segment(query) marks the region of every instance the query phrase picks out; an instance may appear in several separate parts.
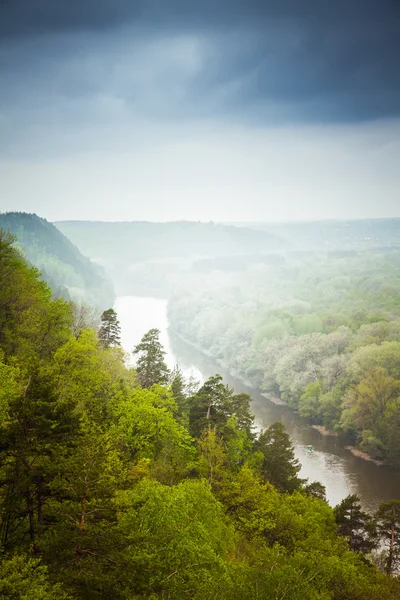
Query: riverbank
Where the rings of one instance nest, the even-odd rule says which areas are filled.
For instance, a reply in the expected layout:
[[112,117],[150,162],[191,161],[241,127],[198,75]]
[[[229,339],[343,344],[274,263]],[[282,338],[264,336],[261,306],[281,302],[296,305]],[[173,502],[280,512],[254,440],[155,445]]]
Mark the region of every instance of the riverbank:
[[286,402],[278,397],[274,396],[271,394],[264,392],[260,392],[260,393],[263,397],[267,399],[273,403],[278,406],[288,406],[287,402]]
[[384,461],[378,460],[373,458],[368,454],[362,451],[355,447],[351,446],[345,446],[346,449],[350,451],[353,455],[366,461],[371,462],[379,466],[387,465],[388,463]]
[[[197,344],[191,341],[184,337],[169,326],[169,331],[177,338],[181,341],[194,349],[201,354],[209,358],[214,362],[223,368],[224,370],[228,371],[231,376],[238,380],[244,385],[249,388],[253,389],[257,389],[251,382],[243,378],[236,370],[232,368],[226,363],[220,359],[214,357],[212,353],[204,349]],[[284,401],[280,401],[284,404]]]
[[[235,369],[230,368],[229,365],[220,359],[215,358],[212,353],[202,348],[197,344],[191,341],[180,334],[170,327],[169,328],[170,332],[181,341],[194,349],[201,354],[209,358],[220,366],[225,370],[228,371],[231,376],[238,380],[247,387],[256,391],[264,398],[277,406],[290,407],[288,403],[278,397],[266,392],[260,390],[250,382],[242,377],[237,373]],[[388,466],[388,463],[374,458],[354,446],[347,445],[343,447],[356,457],[379,466]],[[340,437],[337,432],[331,431],[322,425],[315,425],[308,425],[322,436],[327,437],[332,437],[340,439]]]
[[326,436],[339,437],[338,433],[329,430],[325,427],[321,425],[311,425],[311,429],[312,428],[319,432],[321,435]]
[[[150,328],[157,328],[161,331],[160,340],[165,347],[167,364],[172,368],[178,363],[187,376],[191,373],[202,382],[219,372],[224,377],[224,381],[238,393],[247,392],[252,396],[251,409],[255,416],[257,425],[263,429],[278,421],[282,421],[292,441],[296,457],[302,465],[300,476],[311,481],[319,481],[325,486],[329,503],[334,506],[349,494],[357,494],[361,499],[363,509],[372,512],[376,510],[381,502],[400,497],[400,473],[385,465],[379,466],[370,461],[360,459],[347,449],[341,438],[323,435],[288,407],[275,404],[260,394],[256,385],[246,385],[239,379],[230,375],[228,371],[218,364],[212,356],[207,356],[202,350],[178,338],[172,331],[168,335],[167,303],[164,299],[123,296],[117,299],[115,306],[121,325],[121,339],[126,350],[130,351]],[[306,448],[310,443],[315,449],[314,453],[307,452]]]

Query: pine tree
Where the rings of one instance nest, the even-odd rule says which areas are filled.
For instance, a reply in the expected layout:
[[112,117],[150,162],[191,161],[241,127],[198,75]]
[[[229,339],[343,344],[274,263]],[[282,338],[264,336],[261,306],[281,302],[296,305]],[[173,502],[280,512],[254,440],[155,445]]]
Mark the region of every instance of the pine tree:
[[307,496],[314,497],[324,501],[326,501],[326,489],[324,485],[317,481],[315,481],[305,485],[304,490]]
[[157,383],[167,383],[169,378],[169,371],[164,360],[165,352],[162,345],[159,340],[160,331],[154,328],[148,331],[143,337],[140,343],[134,349],[132,354],[139,355],[136,364],[136,368],[142,387],[148,388]]
[[228,410],[228,404],[229,400],[232,395],[232,391],[223,382],[222,376],[218,374],[210,377],[190,400],[189,425],[190,434],[194,437],[200,437],[202,430],[211,426],[215,426],[220,434],[229,417]]
[[400,563],[400,500],[392,500],[381,504],[376,514],[376,517],[378,525],[378,530],[382,540],[388,547],[385,570],[388,575],[392,575]]
[[105,348],[113,347],[121,345],[120,338],[120,334],[121,330],[119,322],[117,317],[117,313],[111,308],[104,311],[101,316],[101,324],[98,335],[100,341]]
[[292,492],[301,486],[302,480],[296,477],[301,467],[297,459],[295,459],[293,446],[291,443],[290,438],[281,422],[275,422],[267,429],[261,433],[255,445],[255,449],[262,452],[264,458],[261,470],[265,480],[271,482],[280,492]]
[[250,397],[247,393],[234,394],[234,390],[228,387],[223,381],[222,376],[218,374],[209,378],[189,400],[188,403],[190,407],[189,416],[189,429],[192,436],[199,437],[203,429],[211,425],[217,428],[218,434],[223,435],[226,440],[229,436],[229,429],[226,428],[228,421],[232,416],[236,417],[237,428],[242,431],[245,431],[250,440],[253,436],[252,429],[254,418],[250,411]]
[[185,382],[182,371],[177,364],[172,371],[170,375],[170,387],[172,395],[178,406],[180,416],[186,415],[187,411],[187,400],[185,392]]
[[369,553],[376,545],[374,539],[374,529],[371,517],[366,513],[361,510],[360,500],[357,495],[350,495],[343,499],[341,503],[334,508],[334,513],[339,535],[347,537],[349,541],[349,545],[351,550],[358,552]]

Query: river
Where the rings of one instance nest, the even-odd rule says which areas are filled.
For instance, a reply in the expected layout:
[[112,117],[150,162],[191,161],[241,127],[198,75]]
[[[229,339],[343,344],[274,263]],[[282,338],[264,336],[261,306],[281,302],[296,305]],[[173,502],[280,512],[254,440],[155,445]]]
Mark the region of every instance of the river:
[[[302,465],[300,476],[313,481],[319,481],[326,487],[327,499],[333,507],[349,494],[358,494],[365,510],[374,511],[381,502],[395,498],[400,499],[400,472],[385,466],[379,466],[352,455],[343,442],[337,438],[322,435],[311,427],[288,407],[276,405],[266,399],[256,390],[248,388],[240,381],[231,377],[228,373],[210,359],[177,338],[168,331],[167,310],[167,301],[163,299],[132,296],[123,296],[116,299],[115,306],[121,326],[121,337],[122,345],[127,352],[131,351],[149,329],[158,328],[161,332],[160,339],[166,351],[166,361],[169,367],[179,364],[186,376],[193,374],[196,379],[203,381],[213,374],[220,373],[226,382],[238,392],[246,391],[252,396],[252,411],[259,427],[265,427],[278,420],[282,421],[291,437],[297,457]],[[307,444],[312,444],[315,452],[309,453],[306,449]]]

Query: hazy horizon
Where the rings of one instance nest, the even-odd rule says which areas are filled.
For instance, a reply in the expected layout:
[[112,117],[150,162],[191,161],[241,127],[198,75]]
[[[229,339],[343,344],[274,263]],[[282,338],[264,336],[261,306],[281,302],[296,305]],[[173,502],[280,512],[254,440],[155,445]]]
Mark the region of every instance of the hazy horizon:
[[350,0],[331,4],[313,0],[256,1],[182,2],[87,0],[84,4],[20,0],[3,3],[0,12],[0,194],[0,210],[34,212],[50,220],[109,220],[271,222],[400,217],[400,84],[397,58],[400,51],[400,7],[388,0],[379,3]]

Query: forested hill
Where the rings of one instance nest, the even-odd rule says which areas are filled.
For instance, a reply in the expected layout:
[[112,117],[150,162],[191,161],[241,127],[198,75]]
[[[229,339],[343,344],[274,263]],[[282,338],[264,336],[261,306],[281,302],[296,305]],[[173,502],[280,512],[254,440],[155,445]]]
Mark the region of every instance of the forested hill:
[[377,248],[400,248],[400,218],[382,218],[381,219],[337,220],[332,220],[308,222],[268,223],[236,223],[238,225],[268,232],[291,241],[293,249],[300,250],[324,251],[329,250],[359,250]]
[[308,483],[298,477],[299,467],[288,435],[280,422],[255,433],[248,394],[235,394],[217,374],[201,386],[185,381],[179,371],[168,373],[156,328],[149,331],[135,348],[136,369],[128,367],[118,341],[118,322],[113,309],[104,312],[99,333],[83,325],[73,328],[72,306],[62,299],[53,299],[50,290],[10,242],[10,233],[0,233],[0,597],[16,600],[252,600],[267,598],[278,600],[394,600],[399,598],[400,501],[384,502],[374,516],[362,512],[357,496],[350,496],[333,509],[324,501],[324,488],[318,482]]
[[87,301],[102,308],[109,306],[113,301],[113,292],[111,283],[107,280],[104,270],[82,254],[74,244],[52,224],[37,215],[19,212],[10,212],[8,213],[0,213],[0,228],[12,232],[17,238],[16,243],[31,264],[40,270],[44,279],[50,286],[55,294],[78,301]]
[[278,237],[267,232],[238,227],[196,222],[171,222],[165,223],[143,222],[114,222],[64,221],[55,225],[76,244],[85,255],[105,266],[106,270],[114,285],[117,295],[125,295],[136,294],[169,297],[174,291],[179,280],[185,278],[197,259],[211,259],[218,258],[218,264],[226,265],[227,260],[247,261],[254,255],[271,255],[285,247],[286,242]]
[[391,249],[379,251],[375,249],[349,253],[330,252],[286,257],[283,264],[259,264],[256,269],[239,272],[218,272],[218,288],[213,273],[197,271],[185,280],[168,303],[169,323],[175,332],[230,368],[232,373],[267,393],[279,397],[315,425],[324,427],[376,460],[385,460],[400,468],[400,250]]
[[141,222],[62,221],[55,223],[57,227],[75,243],[84,253],[92,258],[103,258],[121,264],[136,262],[162,257],[215,256],[275,251],[284,247],[286,243],[277,236],[264,231],[256,231],[251,229],[210,223],[192,222],[169,222],[165,223]]

